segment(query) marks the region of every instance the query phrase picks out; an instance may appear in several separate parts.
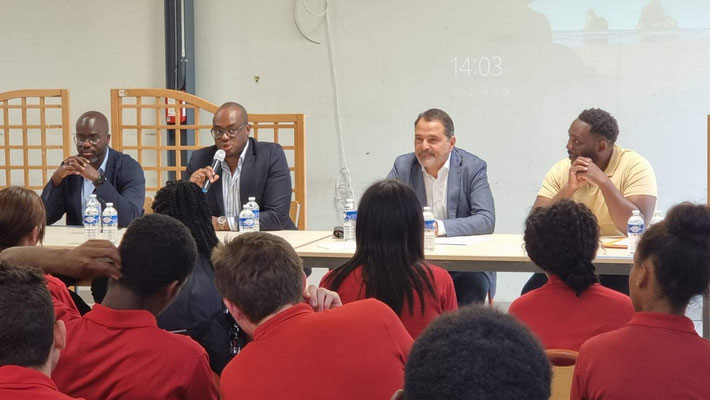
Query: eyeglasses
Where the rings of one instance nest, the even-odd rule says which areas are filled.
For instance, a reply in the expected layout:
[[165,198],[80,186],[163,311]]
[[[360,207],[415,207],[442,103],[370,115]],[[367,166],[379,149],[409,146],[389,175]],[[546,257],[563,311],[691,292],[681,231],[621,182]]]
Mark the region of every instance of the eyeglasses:
[[225,130],[217,128],[212,128],[210,132],[213,138],[217,139],[221,138],[225,133],[231,138],[235,137],[240,131],[248,125],[248,121],[238,127],[231,127]]
[[74,142],[78,145],[83,145],[87,140],[90,144],[95,145],[99,143],[101,139],[101,136],[97,134],[98,135],[83,136],[75,135],[73,138]]

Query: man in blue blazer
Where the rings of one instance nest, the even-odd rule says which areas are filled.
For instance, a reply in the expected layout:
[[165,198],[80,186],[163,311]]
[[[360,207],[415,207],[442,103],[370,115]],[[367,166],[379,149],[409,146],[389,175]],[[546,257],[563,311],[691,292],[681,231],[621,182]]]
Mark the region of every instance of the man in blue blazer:
[[[436,235],[441,236],[462,236],[493,233],[495,224],[494,202],[486,174],[487,167],[485,161],[462,149],[455,147],[454,124],[447,112],[437,109],[431,109],[419,114],[415,122],[415,152],[398,156],[387,178],[400,180],[407,183],[414,189],[422,206],[431,206],[436,220]],[[458,301],[462,305],[474,302],[483,302],[489,293],[491,297],[495,294],[496,276],[495,272],[450,272],[455,284]]]
[[110,137],[107,118],[101,113],[96,111],[88,111],[80,116],[76,124],[76,134],[74,138],[77,148],[77,155],[73,155],[62,162],[44,188],[41,197],[45,205],[48,225],[57,222],[66,212],[66,225],[83,225],[83,210],[91,194],[95,193],[104,208],[107,202],[112,202],[118,214],[118,225],[124,228],[134,219],[142,215],[145,198],[145,178],[141,166],[129,156],[109,148]]
[[[292,194],[291,175],[283,149],[278,143],[261,142],[249,137],[251,127],[248,122],[248,115],[244,107],[236,103],[229,102],[222,105],[214,114],[212,133],[216,145],[195,151],[190,158],[187,168],[188,179],[202,187],[208,179],[211,182],[207,192],[207,201],[213,216],[213,224],[216,230],[238,230],[238,217],[243,205],[247,203],[249,197],[254,197],[260,209],[260,227],[261,231],[296,229],[289,216],[289,211]],[[214,156],[218,149],[224,150],[225,158],[216,172],[211,168]]]

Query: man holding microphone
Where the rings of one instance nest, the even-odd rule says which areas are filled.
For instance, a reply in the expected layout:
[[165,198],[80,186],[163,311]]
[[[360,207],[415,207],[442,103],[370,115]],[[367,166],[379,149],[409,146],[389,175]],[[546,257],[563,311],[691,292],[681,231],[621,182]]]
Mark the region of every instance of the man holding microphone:
[[[248,121],[248,115],[244,107],[234,102],[226,102],[214,114],[211,133],[215,141],[215,145],[195,151],[189,161],[187,171],[190,180],[206,190],[207,200],[213,215],[213,224],[216,230],[238,230],[238,217],[242,207],[249,197],[255,197],[260,209],[260,229],[265,231],[276,230],[296,229],[289,216],[292,189],[290,172],[283,149],[278,143],[261,142],[249,137],[251,126]],[[217,172],[211,165],[217,165]]]

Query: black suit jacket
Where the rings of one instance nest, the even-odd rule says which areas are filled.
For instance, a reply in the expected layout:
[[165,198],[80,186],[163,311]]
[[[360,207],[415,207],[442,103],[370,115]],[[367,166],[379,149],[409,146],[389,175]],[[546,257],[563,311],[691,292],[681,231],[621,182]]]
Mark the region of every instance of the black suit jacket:
[[[107,202],[112,202],[118,214],[118,223],[120,227],[125,227],[134,219],[144,214],[143,206],[145,199],[145,180],[144,173],[140,165],[128,155],[108,148],[109,156],[104,174],[106,181],[93,191],[104,208]],[[53,187],[51,180],[44,187],[41,197],[45,205],[47,216],[47,224],[51,224],[57,221],[66,213],[66,225],[83,225],[83,211],[81,207],[81,194],[83,186],[84,178],[78,175],[69,175],[64,179],[59,187]]]
[[[292,196],[291,175],[283,150],[279,144],[267,142],[259,142],[249,137],[249,143],[240,174],[240,204],[245,204],[248,197],[255,197],[260,209],[260,229],[264,231],[283,230],[293,230],[297,229],[289,217],[289,209]],[[214,145],[194,152],[189,161],[187,168],[187,178],[198,169],[211,165],[217,149]],[[222,180],[219,179],[209,187],[207,194],[207,201],[213,216],[225,216],[224,203],[222,192]]]

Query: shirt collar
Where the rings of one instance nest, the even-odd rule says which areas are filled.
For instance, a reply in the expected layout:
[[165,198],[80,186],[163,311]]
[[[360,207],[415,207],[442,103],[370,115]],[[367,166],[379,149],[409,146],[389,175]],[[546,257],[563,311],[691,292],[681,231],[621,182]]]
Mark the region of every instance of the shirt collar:
[[[245,146],[239,158],[237,168],[235,172],[240,169],[244,161],[249,145],[249,140],[248,138]],[[222,170],[226,170],[230,172],[231,174],[231,171],[227,162],[226,159],[221,162]]]
[[619,165],[621,156],[623,149],[619,146],[615,144],[612,150],[612,153],[608,164],[604,172],[610,177],[614,175]]
[[693,322],[688,318],[684,316],[657,312],[636,312],[632,318],[628,325],[635,325],[656,328],[679,331],[681,332],[693,334],[697,336]]
[[279,313],[260,325],[255,329],[253,337],[255,341],[264,336],[269,332],[274,330],[282,323],[290,319],[308,314],[314,313],[313,309],[307,303],[299,303],[294,305]]
[[127,328],[150,327],[157,327],[156,317],[148,311],[144,310],[115,310],[104,306],[100,304],[95,304],[91,311],[85,314],[85,318],[101,325],[114,328]]
[[[453,148],[452,151],[450,151],[446,161],[442,167],[440,169],[436,177],[441,176],[442,172],[446,173],[447,175],[450,167],[451,153],[453,152]],[[424,166],[421,166],[423,174],[428,177],[432,178],[433,179],[438,179],[436,178],[435,178],[427,172]]]
[[58,391],[56,384],[45,374],[35,369],[13,365],[0,366],[0,387],[15,386],[18,388],[27,388],[28,385],[39,386],[45,386],[55,391]]

